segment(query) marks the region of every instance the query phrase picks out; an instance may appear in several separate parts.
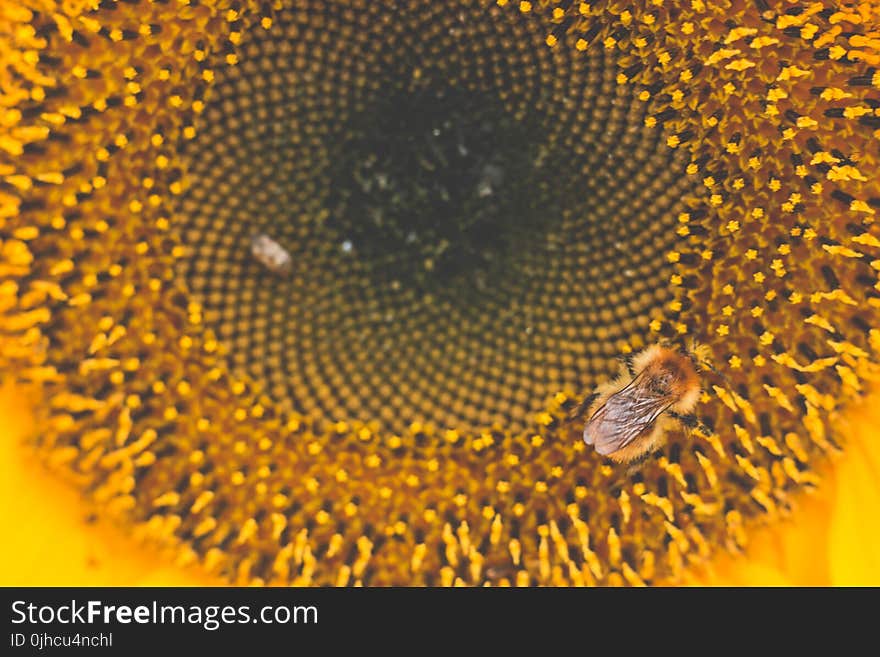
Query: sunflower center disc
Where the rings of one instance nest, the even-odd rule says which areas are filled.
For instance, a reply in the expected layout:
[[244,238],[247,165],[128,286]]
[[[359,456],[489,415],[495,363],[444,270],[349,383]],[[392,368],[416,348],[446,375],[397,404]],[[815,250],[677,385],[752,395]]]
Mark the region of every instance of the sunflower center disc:
[[[188,187],[178,206],[183,238],[194,254],[180,263],[180,273],[227,352],[231,367],[263,383],[273,402],[333,420],[364,421],[377,431],[403,432],[415,423],[469,432],[496,425],[511,431],[525,430],[559,390],[584,393],[616,372],[622,347],[649,341],[651,319],[670,298],[668,254],[679,239],[675,231],[697,179],[684,173],[688,153],[668,148],[659,129],[646,125],[647,111],[631,85],[618,85],[619,68],[603,49],[548,48],[542,25],[499,10],[466,1],[459,12],[396,11],[393,3],[367,3],[363,12],[342,12],[323,2],[305,12],[279,16],[269,29],[244,30],[236,67],[206,62],[217,73],[193,139],[182,144]],[[252,254],[253,235],[267,235],[290,255],[290,271],[272,272]]]

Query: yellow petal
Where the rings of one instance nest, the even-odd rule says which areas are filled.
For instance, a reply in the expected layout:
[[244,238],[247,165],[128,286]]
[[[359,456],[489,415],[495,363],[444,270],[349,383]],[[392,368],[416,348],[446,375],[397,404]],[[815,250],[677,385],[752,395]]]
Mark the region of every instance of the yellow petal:
[[844,453],[820,472],[822,481],[816,492],[810,495],[799,494],[795,499],[796,508],[790,518],[777,519],[773,525],[751,531],[745,555],[719,555],[706,567],[695,570],[688,583],[711,585],[774,585],[784,581],[797,586],[880,585],[880,522],[876,511],[880,506],[880,393],[874,392],[861,404],[848,410],[837,422],[837,434],[845,438]]
[[777,530],[783,568],[793,584],[800,586],[831,586],[830,567],[830,557],[827,544],[822,538],[828,535],[833,505],[830,481],[824,480],[815,494],[803,497],[793,516],[781,522]]
[[880,409],[877,403],[867,403],[849,417],[845,425],[849,436],[844,456],[835,464],[833,481],[834,487],[833,508],[828,539],[832,584],[849,586],[880,585],[880,522],[878,512],[880,505]]
[[[704,586],[790,586],[796,584],[788,576],[777,562],[780,555],[779,550],[769,550],[753,545],[745,554],[737,555],[722,554],[717,556],[712,562],[694,570],[688,577],[685,583],[689,585]],[[762,538],[771,540],[779,538],[767,532]]]
[[716,585],[723,586],[729,585],[740,586],[752,586],[756,585],[765,586],[790,586],[794,584],[781,569],[775,567],[769,564],[743,559],[737,573],[738,581],[729,582],[719,581]]
[[101,586],[124,585],[152,586],[173,585],[209,585],[216,582],[194,569],[174,568],[171,559],[157,559],[155,548],[148,549],[106,521],[90,522],[90,510],[74,488],[47,471],[25,444],[25,440],[34,425],[26,391],[7,384],[0,386],[0,499],[7,500],[0,508],[0,523],[3,527],[3,540],[0,544],[0,586],[89,585]]

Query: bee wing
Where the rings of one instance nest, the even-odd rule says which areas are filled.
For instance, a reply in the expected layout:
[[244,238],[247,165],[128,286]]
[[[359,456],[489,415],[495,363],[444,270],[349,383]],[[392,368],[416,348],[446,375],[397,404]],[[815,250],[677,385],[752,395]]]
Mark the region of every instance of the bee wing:
[[593,445],[600,455],[606,456],[624,447],[651,428],[661,414],[670,407],[674,400],[669,397],[653,394],[646,388],[646,377],[639,375],[625,388],[609,396],[605,403],[588,419],[584,431],[584,439],[587,444]]

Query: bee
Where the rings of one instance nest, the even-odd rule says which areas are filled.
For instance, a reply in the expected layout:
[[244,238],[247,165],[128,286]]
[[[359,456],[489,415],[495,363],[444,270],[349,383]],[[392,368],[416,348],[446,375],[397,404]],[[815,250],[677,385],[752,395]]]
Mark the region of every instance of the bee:
[[266,268],[273,273],[281,275],[290,273],[292,266],[292,258],[288,251],[277,242],[264,233],[252,235],[251,240],[250,248],[252,256]]
[[575,410],[574,417],[581,416],[586,409],[588,417],[582,434],[585,443],[594,447],[599,454],[621,463],[628,463],[642,459],[662,444],[668,431],[677,423],[690,427],[698,426],[699,422],[692,414],[701,394],[701,370],[708,350],[702,346],[687,350],[655,343],[626,361],[621,373],[616,379],[603,383]]

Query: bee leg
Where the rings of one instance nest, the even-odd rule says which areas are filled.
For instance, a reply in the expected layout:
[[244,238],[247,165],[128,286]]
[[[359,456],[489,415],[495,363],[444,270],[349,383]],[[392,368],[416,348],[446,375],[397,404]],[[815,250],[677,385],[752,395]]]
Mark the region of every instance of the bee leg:
[[710,371],[721,379],[729,386],[731,385],[728,377],[713,365],[711,361],[705,358],[701,358],[697,353],[697,349],[696,342],[694,342],[691,348],[686,353],[697,371]]
[[667,410],[668,415],[682,423],[687,429],[697,429],[708,436],[713,434],[714,432],[694,414],[681,414]]
[[719,377],[724,383],[730,387],[732,385],[728,377],[724,373],[720,371],[707,361],[702,361],[699,366],[709,370]]
[[598,393],[594,392],[581,401],[568,415],[568,420],[573,421],[581,418],[589,407],[598,396]]
[[652,452],[647,452],[636,457],[628,463],[624,475],[627,477],[631,477],[643,469],[648,460],[655,456],[658,452],[650,453]]
[[619,358],[622,364],[626,369],[627,373],[632,377],[635,378],[637,373],[634,368],[633,361],[634,355],[631,353],[625,354]]

